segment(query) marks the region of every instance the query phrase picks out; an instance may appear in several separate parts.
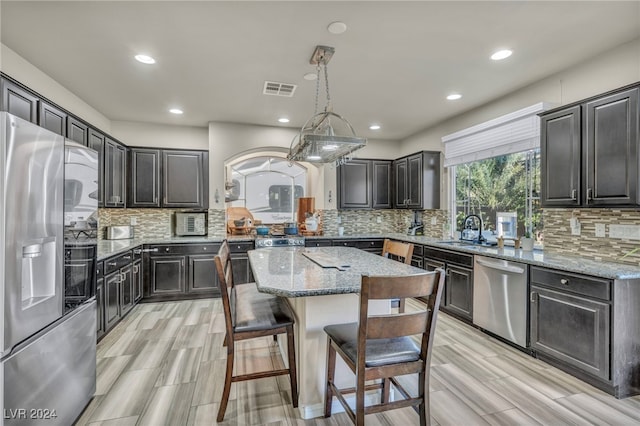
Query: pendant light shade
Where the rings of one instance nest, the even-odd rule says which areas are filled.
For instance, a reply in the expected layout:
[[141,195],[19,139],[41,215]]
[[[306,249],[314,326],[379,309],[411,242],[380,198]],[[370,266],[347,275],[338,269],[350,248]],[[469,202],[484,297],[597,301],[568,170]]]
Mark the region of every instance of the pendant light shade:
[[[310,61],[317,66],[316,95],[316,112],[303,126],[299,133],[294,138],[287,158],[292,161],[305,161],[315,163],[327,163],[338,162],[346,156],[366,145],[366,138],[358,137],[350,123],[340,115],[332,111],[327,74],[327,63],[334,53],[334,48],[325,46],[317,46]],[[322,112],[317,112],[320,84],[320,71],[324,71],[326,94],[326,104]]]

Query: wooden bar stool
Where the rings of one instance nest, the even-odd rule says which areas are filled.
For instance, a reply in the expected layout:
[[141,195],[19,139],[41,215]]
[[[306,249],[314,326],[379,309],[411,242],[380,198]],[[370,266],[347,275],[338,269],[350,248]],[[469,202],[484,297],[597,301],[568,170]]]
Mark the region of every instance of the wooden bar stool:
[[[444,270],[437,270],[416,275],[391,277],[385,276],[363,276],[360,294],[360,314],[358,323],[331,325],[323,327],[328,337],[325,407],[325,417],[331,417],[332,398],[336,396],[353,422],[359,426],[364,425],[365,414],[412,406],[420,415],[420,426],[430,423],[429,394],[429,371],[438,309],[444,285]],[[368,316],[368,300],[402,298],[426,297],[428,303],[423,310],[409,313]],[[338,389],[334,383],[336,354],[340,355],[356,377],[356,388]],[[418,396],[412,396],[399,384],[395,376],[418,373]],[[381,390],[381,403],[365,407],[364,398],[367,390]],[[356,393],[356,409],[355,414],[345,400],[344,394]],[[403,399],[389,402],[390,384],[396,388]],[[412,340],[412,335],[420,335],[421,341],[419,345]],[[377,379],[383,379],[378,383],[366,384]]]
[[[293,325],[295,321],[293,312],[287,300],[283,298],[259,292],[254,284],[233,285],[233,276],[228,243],[225,239],[221,246],[215,261],[220,287],[226,326],[226,332],[225,343],[227,347],[227,361],[224,388],[217,417],[218,422],[223,421],[230,393],[231,383],[236,382],[289,374],[290,378],[292,403],[294,408],[298,406],[298,397],[294,335]],[[268,336],[276,336],[280,334],[287,334],[288,364],[290,368],[255,372],[239,375],[233,375],[235,348],[235,342],[243,340]]]
[[[396,260],[407,264],[411,264],[414,247],[413,243],[406,243],[385,239],[383,246],[382,256]],[[405,311],[405,299],[403,298],[399,300],[399,312],[402,313]]]

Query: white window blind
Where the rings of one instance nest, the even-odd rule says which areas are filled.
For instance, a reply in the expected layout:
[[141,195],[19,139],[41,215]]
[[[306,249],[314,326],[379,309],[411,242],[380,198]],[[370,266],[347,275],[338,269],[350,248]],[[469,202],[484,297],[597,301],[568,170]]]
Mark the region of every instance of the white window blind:
[[542,102],[443,137],[442,141],[445,149],[445,167],[457,165],[493,157],[538,148],[540,144],[540,120],[537,114],[549,108],[550,104]]

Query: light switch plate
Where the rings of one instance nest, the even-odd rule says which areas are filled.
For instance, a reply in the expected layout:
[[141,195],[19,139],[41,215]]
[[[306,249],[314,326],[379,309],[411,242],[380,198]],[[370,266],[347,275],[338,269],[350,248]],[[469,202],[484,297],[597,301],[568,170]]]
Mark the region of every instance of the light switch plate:
[[622,225],[611,224],[609,227],[609,238],[619,238],[636,240],[640,240],[640,225]]
[[431,218],[431,225],[436,225],[437,223],[437,219],[435,216]]
[[133,225],[137,225],[137,217],[130,217],[130,225],[135,226]]
[[595,226],[595,236],[598,237],[606,237],[606,225],[602,223],[596,223]]
[[581,225],[579,221],[576,221],[576,226],[572,226],[571,229],[571,235],[578,236],[582,235],[581,234]]
[[382,223],[382,217],[378,216],[377,217],[376,219],[377,223]]

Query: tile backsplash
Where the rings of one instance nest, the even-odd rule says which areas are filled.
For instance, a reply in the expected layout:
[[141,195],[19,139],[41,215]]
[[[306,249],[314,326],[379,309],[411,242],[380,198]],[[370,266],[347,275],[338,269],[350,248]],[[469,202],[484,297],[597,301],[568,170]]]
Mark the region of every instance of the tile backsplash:
[[[609,238],[610,225],[633,225],[640,226],[640,211],[631,209],[548,209],[543,210],[544,232],[544,250],[559,253],[565,253],[578,255],[600,261],[606,261],[631,264],[640,266],[640,239],[636,240],[624,238]],[[574,217],[579,221],[581,226],[580,235],[571,235],[570,220]],[[596,224],[605,224],[606,237],[595,237]],[[634,249],[639,249],[635,254],[627,254]]]
[[[136,218],[137,223],[134,227],[134,235],[138,238],[169,238],[173,236],[173,214],[177,211],[185,211],[182,209],[99,209],[99,222],[98,239],[104,239],[104,230],[106,226],[127,225],[131,224],[131,218]],[[208,236],[225,236],[225,210],[221,209],[208,209]]]
[[[344,234],[348,235],[388,233],[406,233],[414,218],[414,212],[410,210],[399,209],[395,210],[389,209],[382,210],[323,210],[323,231],[330,235],[337,235],[339,226],[344,227]],[[424,235],[429,237],[438,238],[442,237],[444,226],[447,220],[447,210],[424,210],[419,213],[424,225]],[[337,223],[340,216],[341,223]]]

